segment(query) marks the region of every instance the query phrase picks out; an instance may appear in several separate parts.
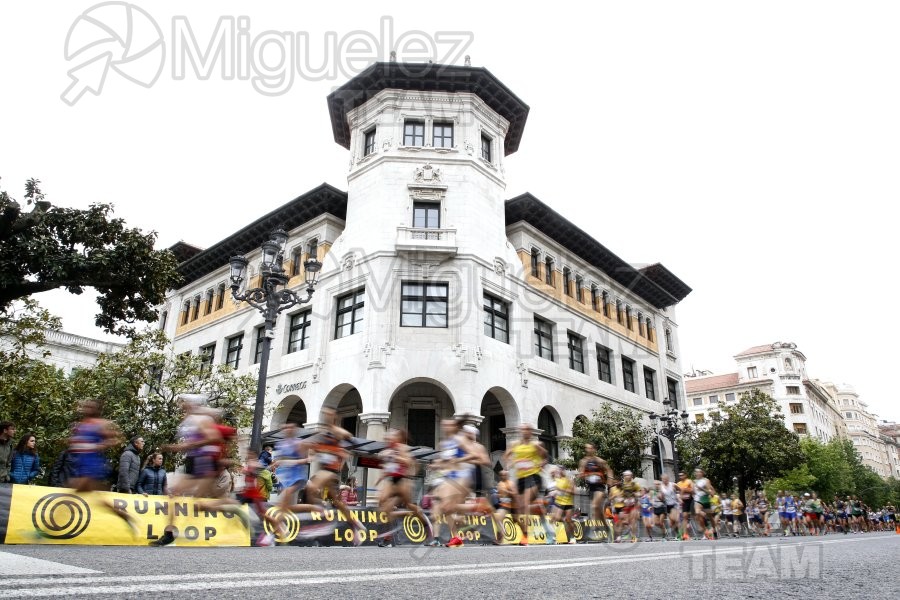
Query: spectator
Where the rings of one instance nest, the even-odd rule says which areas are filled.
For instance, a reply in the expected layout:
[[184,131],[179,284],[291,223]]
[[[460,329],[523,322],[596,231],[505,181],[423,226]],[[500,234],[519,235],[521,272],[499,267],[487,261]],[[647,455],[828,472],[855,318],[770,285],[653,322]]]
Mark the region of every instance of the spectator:
[[40,474],[40,460],[35,450],[36,438],[34,434],[29,432],[21,438],[16,448],[11,467],[10,476],[12,483],[21,484],[32,484],[37,476]]
[[272,472],[267,468],[262,468],[257,476],[259,491],[264,501],[268,501],[271,495],[273,488]]
[[8,421],[0,422],[0,483],[8,483],[10,480],[10,472],[14,450],[13,441],[16,431],[14,424]]
[[340,499],[346,504],[350,506],[354,506],[358,505],[358,493],[355,478],[351,477],[346,485],[342,485],[340,488]]
[[267,443],[264,447],[262,452],[258,455],[258,460],[263,468],[267,469],[271,464],[273,460],[272,452],[273,446]]
[[51,468],[48,482],[51,487],[68,487],[68,480],[73,475],[75,466],[74,465],[75,460],[69,450],[62,451],[54,462]]
[[140,436],[134,436],[120,457],[119,466],[117,488],[118,492],[129,494],[137,492],[137,484],[141,469],[140,467],[141,463],[140,454],[144,445],[144,439]]
[[167,495],[168,491],[167,482],[167,475],[163,466],[163,456],[160,452],[151,454],[139,476],[136,486],[136,492],[145,496],[150,495]]

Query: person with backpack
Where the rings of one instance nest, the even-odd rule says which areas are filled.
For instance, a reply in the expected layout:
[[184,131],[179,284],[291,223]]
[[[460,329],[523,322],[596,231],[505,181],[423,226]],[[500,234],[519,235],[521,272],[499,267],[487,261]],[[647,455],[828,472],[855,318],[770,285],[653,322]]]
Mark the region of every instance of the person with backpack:
[[36,442],[36,438],[34,434],[30,432],[22,437],[17,445],[13,456],[10,473],[10,479],[12,483],[21,484],[32,484],[36,478],[40,473],[40,462],[39,457],[35,450]]

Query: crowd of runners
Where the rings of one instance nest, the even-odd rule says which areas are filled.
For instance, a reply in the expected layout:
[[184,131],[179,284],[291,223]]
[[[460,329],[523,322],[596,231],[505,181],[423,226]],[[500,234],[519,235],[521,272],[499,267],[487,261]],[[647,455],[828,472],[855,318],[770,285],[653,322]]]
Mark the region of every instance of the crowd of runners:
[[[526,545],[540,531],[540,539],[554,544],[560,526],[568,543],[575,543],[575,519],[583,518],[602,527],[612,524],[612,541],[716,539],[729,536],[816,535],[893,530],[897,524],[894,506],[870,508],[854,496],[838,497],[827,503],[811,492],[796,494],[779,491],[773,504],[761,490],[745,503],[736,495],[718,491],[699,468],[690,477],[683,471],[673,483],[666,473],[650,486],[642,486],[630,470],[617,474],[589,443],[574,473],[550,464],[547,452],[527,423],[519,426],[519,439],[504,452],[499,482],[485,481],[481,467],[492,467],[487,449],[478,440],[479,430],[464,419],[442,420],[437,458],[426,465],[428,485],[421,503],[416,502],[414,479],[419,478],[419,464],[412,456],[405,431],[393,428],[385,434],[376,502],[389,521],[388,530],[378,536],[378,546],[394,546],[405,517],[416,516],[424,526],[426,545],[463,546],[466,532],[488,519],[493,520],[494,544],[503,543],[504,522],[512,518],[519,544]],[[322,428],[302,440],[296,423],[285,424],[270,466],[249,450],[243,462],[244,487],[235,497],[219,483],[224,472],[236,466],[227,449],[237,431],[219,422],[219,412],[205,405],[202,396],[181,395],[184,418],[179,429],[179,440],[162,451],[185,453],[185,470],[170,482],[169,495],[195,497],[198,508],[236,515],[249,530],[252,526],[241,504],[247,504],[265,526],[255,543],[266,547],[285,539],[284,521],[290,513],[306,521],[298,536],[309,539],[329,535],[337,525],[334,521],[311,518],[333,507],[354,532],[354,544],[363,542],[365,529],[339,493],[340,475],[349,455],[350,432],[336,425],[336,413],[326,407],[321,415]],[[106,477],[104,451],[120,439],[114,425],[100,418],[99,403],[87,400],[81,404],[81,419],[74,427],[70,445],[76,475],[70,480],[77,493],[86,494],[100,489]],[[268,509],[256,483],[262,470],[272,467],[283,487],[276,511]],[[105,499],[99,504],[120,517],[136,533],[135,517]],[[177,539],[173,510],[164,533],[153,545],[169,545]],[[580,486],[588,497],[584,513],[576,504],[576,491]]]

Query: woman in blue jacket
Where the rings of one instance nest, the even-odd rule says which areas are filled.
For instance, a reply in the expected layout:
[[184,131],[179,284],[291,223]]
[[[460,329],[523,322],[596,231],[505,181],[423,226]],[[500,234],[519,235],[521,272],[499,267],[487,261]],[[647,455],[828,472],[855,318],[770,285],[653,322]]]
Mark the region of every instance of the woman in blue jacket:
[[13,457],[10,475],[10,479],[13,483],[22,484],[31,484],[40,473],[40,463],[39,458],[35,450],[36,442],[36,436],[32,433],[27,433],[20,440],[17,446]]
[[168,491],[166,471],[162,468],[163,460],[163,455],[159,453],[154,453],[148,459],[139,477],[137,485],[137,492],[144,495],[166,495]]

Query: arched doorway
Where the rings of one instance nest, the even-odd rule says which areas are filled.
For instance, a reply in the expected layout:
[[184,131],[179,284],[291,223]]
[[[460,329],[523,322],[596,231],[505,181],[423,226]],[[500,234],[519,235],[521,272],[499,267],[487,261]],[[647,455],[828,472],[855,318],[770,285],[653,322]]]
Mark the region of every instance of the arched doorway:
[[274,430],[279,428],[286,423],[291,422],[296,423],[301,429],[308,420],[308,416],[306,406],[303,400],[298,396],[294,395],[290,395],[281,400],[273,415],[271,422],[271,429]]
[[519,422],[519,414],[515,401],[509,392],[502,388],[493,387],[484,394],[481,405],[480,414],[483,418],[481,425],[481,441],[486,448],[491,459],[492,469],[496,475],[502,469],[501,458],[507,447],[507,441],[504,429],[515,427]]
[[340,399],[335,408],[337,415],[337,424],[344,429],[348,431],[354,436],[358,436],[359,420],[358,416],[362,411],[362,401],[361,396],[356,388],[351,388]]
[[543,444],[547,452],[550,461],[555,462],[559,455],[558,434],[559,428],[558,421],[559,417],[555,414],[555,410],[549,407],[543,407],[538,415],[537,428],[542,431],[539,435],[539,439]]
[[409,445],[413,447],[420,446],[435,448],[440,438],[439,428],[441,419],[450,418],[454,415],[454,403],[448,389],[437,381],[424,379],[411,381],[402,385],[393,393],[389,406],[390,418],[389,427],[405,429],[409,434]]

